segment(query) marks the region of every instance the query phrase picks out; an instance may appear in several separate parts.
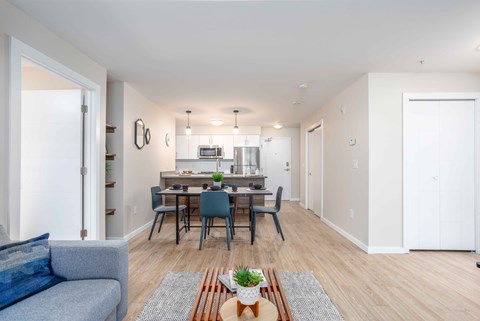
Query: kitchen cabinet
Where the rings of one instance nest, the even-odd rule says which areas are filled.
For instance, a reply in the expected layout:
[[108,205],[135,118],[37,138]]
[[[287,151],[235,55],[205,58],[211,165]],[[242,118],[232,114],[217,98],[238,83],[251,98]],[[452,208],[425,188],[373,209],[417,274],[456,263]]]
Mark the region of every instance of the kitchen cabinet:
[[177,135],[176,138],[176,159],[189,159],[189,140],[187,136],[188,135]]
[[198,141],[199,145],[218,145],[222,146],[224,143],[224,135],[195,135],[198,137]]
[[259,147],[260,145],[260,136],[258,135],[235,135],[234,138],[234,146],[237,147],[245,147],[243,146],[252,147]]
[[198,159],[198,154],[199,136],[197,135],[191,135],[188,139],[188,159]]
[[234,141],[233,143],[234,138],[233,135],[224,135],[224,145],[223,143],[224,149],[224,159],[233,159]]

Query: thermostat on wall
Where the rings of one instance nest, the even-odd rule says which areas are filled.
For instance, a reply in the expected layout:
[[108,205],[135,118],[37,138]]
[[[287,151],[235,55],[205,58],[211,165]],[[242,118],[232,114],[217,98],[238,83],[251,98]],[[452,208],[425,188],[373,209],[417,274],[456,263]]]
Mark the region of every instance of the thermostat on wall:
[[351,138],[349,141],[349,145],[352,146],[356,145],[356,138]]

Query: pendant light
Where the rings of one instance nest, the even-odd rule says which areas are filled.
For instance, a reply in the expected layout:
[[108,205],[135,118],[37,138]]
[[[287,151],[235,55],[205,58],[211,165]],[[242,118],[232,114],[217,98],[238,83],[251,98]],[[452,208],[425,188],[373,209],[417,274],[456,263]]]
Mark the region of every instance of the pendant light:
[[239,110],[234,110],[233,113],[234,111],[235,119],[235,124],[233,128],[233,132],[235,136],[236,135],[239,133],[239,128],[237,124],[237,115],[239,112]]
[[189,117],[191,113],[191,111],[189,110],[186,111],[187,115],[187,125],[185,131],[186,135],[191,135],[192,131],[189,123]]

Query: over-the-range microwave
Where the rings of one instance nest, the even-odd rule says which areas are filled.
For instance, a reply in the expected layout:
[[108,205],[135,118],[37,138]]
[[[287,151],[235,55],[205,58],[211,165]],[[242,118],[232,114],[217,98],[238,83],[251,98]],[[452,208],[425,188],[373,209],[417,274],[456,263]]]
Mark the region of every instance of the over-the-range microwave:
[[224,157],[224,151],[223,146],[215,145],[199,145],[198,147],[198,151],[197,155],[199,159],[223,159]]

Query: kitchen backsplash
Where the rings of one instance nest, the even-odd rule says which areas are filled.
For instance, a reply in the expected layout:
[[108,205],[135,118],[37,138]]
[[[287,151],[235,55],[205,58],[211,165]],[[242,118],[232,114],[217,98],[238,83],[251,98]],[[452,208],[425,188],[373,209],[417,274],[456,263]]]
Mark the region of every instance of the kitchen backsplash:
[[[194,172],[211,172],[215,171],[216,167],[216,160],[206,160],[202,161],[198,160],[192,160],[190,161],[186,160],[184,161],[176,161],[176,172],[180,172],[184,170],[191,170]],[[230,173],[230,168],[233,164],[233,160],[220,160],[220,164],[219,171]]]

